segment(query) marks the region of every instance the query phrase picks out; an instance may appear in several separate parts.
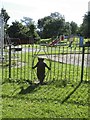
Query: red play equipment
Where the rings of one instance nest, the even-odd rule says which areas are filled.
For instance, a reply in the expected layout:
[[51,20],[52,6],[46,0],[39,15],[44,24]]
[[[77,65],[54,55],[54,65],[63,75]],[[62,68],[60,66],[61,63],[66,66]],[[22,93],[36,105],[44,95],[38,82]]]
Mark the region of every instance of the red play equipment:
[[49,42],[49,46],[53,46],[59,43],[59,42],[64,40],[64,36],[62,34],[60,37],[54,40],[50,43]]

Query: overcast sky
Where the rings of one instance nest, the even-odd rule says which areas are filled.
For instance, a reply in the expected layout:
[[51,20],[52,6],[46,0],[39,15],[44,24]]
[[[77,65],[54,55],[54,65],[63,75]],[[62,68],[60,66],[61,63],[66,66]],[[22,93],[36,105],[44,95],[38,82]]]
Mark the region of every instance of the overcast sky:
[[89,0],[0,0],[0,10],[3,7],[7,12],[10,17],[9,22],[10,24],[13,21],[23,19],[23,17],[29,17],[33,19],[33,20],[37,22],[37,20],[44,17],[49,15],[54,12],[58,12],[65,16],[65,20],[70,22],[73,21],[77,23],[79,26],[82,22],[84,14],[88,11],[88,4]]

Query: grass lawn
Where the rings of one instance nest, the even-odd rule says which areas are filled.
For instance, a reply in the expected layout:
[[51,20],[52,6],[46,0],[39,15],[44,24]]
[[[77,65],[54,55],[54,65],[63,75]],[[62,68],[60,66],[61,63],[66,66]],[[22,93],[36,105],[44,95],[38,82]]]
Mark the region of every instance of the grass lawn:
[[[30,85],[26,84],[10,83],[6,83],[2,85],[3,90],[2,101],[3,104],[2,115],[3,118],[88,118],[88,100],[87,102],[88,96],[88,84],[82,83],[80,86],[74,93],[71,97],[62,104],[62,102],[75,87],[70,84],[69,84],[65,87],[62,86],[64,85],[59,84],[59,81],[55,81],[57,82],[48,83],[45,85],[34,85],[36,84]],[[22,88],[23,85],[23,90]]]

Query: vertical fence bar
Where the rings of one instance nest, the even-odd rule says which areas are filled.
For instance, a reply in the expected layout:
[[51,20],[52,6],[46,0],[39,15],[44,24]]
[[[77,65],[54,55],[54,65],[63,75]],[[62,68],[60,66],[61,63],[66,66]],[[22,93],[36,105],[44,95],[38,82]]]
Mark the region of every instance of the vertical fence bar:
[[[15,62],[14,60],[15,64],[13,67],[13,79],[15,76],[15,72],[16,60]],[[15,45],[14,48],[13,58],[15,61]]]
[[[50,75],[50,79],[52,79],[52,71],[51,73],[52,69],[52,66],[50,66],[51,68]],[[51,56],[50,57],[52,63],[52,45],[51,47]]]
[[86,72],[85,75],[85,77],[86,75],[85,80],[88,80],[87,73],[88,63],[89,59],[88,58],[89,52],[87,48],[85,55],[87,59],[86,63],[85,72]]
[[27,53],[28,51],[27,56],[27,80],[29,80],[29,42],[28,40],[27,49]]
[[[33,51],[34,50],[34,45],[32,45],[32,61],[31,62],[32,62],[32,66],[31,67],[33,67],[34,66],[34,60],[35,58],[34,58],[35,56],[34,56],[34,51]],[[33,71],[31,70],[31,80],[32,80],[32,74],[33,74]],[[32,68],[31,68],[32,69]]]
[[23,63],[22,59],[22,55],[23,45],[21,43],[21,49],[22,47],[21,53],[21,57],[20,55],[21,59],[20,60],[21,64],[20,75],[20,79],[24,78],[22,76],[22,70],[23,72],[22,65],[22,61]]
[[55,79],[55,66],[56,54],[56,47],[53,48],[55,48],[54,51],[54,81]]
[[66,55],[66,61],[65,72],[65,79],[67,79],[67,73],[68,69],[67,71],[67,65],[68,53],[68,47],[67,49],[66,52],[67,50]]
[[[8,67],[6,65],[5,69],[2,70],[4,70],[3,74],[6,76],[4,76],[5,78],[9,77],[7,73],[8,73],[7,70],[8,72]],[[6,63],[7,64],[8,59],[7,55],[8,56],[7,52],[3,51],[5,52],[5,56],[4,54]],[[5,50],[7,50],[7,45],[6,48]]]
[[83,45],[82,54],[82,60],[81,73],[81,83],[83,81],[83,77],[84,65],[84,55],[85,47]]
[[76,75],[77,75],[76,79],[76,83],[78,81],[79,71],[78,73],[79,69],[79,59],[80,47],[79,48],[77,58],[77,66],[76,70],[77,69]]
[[[24,45],[24,64],[26,61],[26,45]],[[24,81],[25,79],[25,74],[26,76],[25,72],[26,73],[25,69],[26,67],[25,66],[27,65],[24,65]]]
[[[88,59],[87,63],[88,61],[87,72],[87,78],[89,82],[90,79],[90,73],[89,75],[90,71],[90,45],[88,48]],[[89,90],[90,90],[90,89],[89,88]]]
[[62,54],[61,52],[62,56],[62,66],[61,70],[62,68],[61,73],[61,81],[63,77],[63,69],[64,65],[63,67],[64,57],[63,55],[64,51],[64,46],[62,49]]
[[[74,53],[73,56],[74,54],[73,59],[73,80],[76,80],[74,79],[75,73],[75,59],[77,56],[76,51],[76,46],[74,49]],[[76,57],[75,57],[75,56],[76,56]]]
[[69,72],[69,83],[71,79],[71,66],[72,62],[71,61],[72,57],[71,53],[72,55],[72,46],[70,49],[70,59]]
[[11,78],[11,44],[9,44],[9,78]]
[[[46,48],[46,52],[44,49],[44,51],[46,55],[46,59],[47,57],[48,62],[50,62],[49,59],[48,55],[49,57],[49,48],[45,46],[44,48],[45,50]],[[49,77],[49,71],[47,70],[46,78],[48,81]],[[50,65],[49,63],[48,66]]]
[[19,59],[18,61],[19,57],[19,51],[17,51],[17,80],[19,75],[18,76],[19,71],[18,73],[19,69]]
[[3,54],[3,48],[1,48],[1,55],[2,67],[2,81],[4,77],[3,78],[4,73],[3,68],[3,59],[4,61]]
[[60,57],[60,47],[59,45],[58,52],[58,65],[57,70],[58,68],[57,76],[57,80],[59,80],[59,74],[60,62],[59,63]]

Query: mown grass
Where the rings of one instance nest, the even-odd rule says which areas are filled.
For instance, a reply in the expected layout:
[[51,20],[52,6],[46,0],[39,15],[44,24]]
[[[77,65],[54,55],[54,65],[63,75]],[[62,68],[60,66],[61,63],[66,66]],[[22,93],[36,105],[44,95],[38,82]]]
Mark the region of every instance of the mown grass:
[[[19,84],[19,85],[15,83],[7,83],[3,84],[3,94],[2,96],[3,102],[2,117],[5,118],[88,118],[88,100],[87,102],[88,96],[88,85],[82,83],[80,87],[77,90],[66,102],[62,104],[62,102],[69,93],[75,88],[70,85],[65,86],[67,87],[63,87],[63,85],[57,86],[58,83],[59,85],[59,81],[55,81],[57,82],[53,84],[53,83],[45,85],[39,85],[37,86],[33,85],[33,87],[26,84]],[[21,86],[23,86],[23,90],[19,88],[21,88]]]
[[[88,93],[88,89],[90,85],[88,81],[87,82],[83,81],[78,88],[77,85],[80,83],[81,73],[81,67],[73,65],[59,63],[54,61],[45,60],[49,67],[50,61],[51,63],[51,71],[46,70],[46,74],[45,83],[47,83],[43,85],[35,84],[33,80],[37,80],[36,74],[36,70],[32,70],[32,61],[34,65],[37,63],[37,53],[40,54],[46,54],[44,53],[50,54],[52,51],[52,54],[58,54],[59,49],[62,54],[64,50],[68,48],[63,48],[63,46],[60,50],[58,46],[57,48],[54,47],[49,47],[48,50],[44,51],[44,50],[39,51],[40,47],[42,47],[42,49],[45,49],[45,46],[36,46],[35,44],[34,48],[38,48],[38,51],[33,51],[33,53],[22,53],[22,58],[17,61],[22,61],[26,63],[25,66],[21,66],[19,69],[18,66],[11,68],[11,78],[13,79],[5,79],[1,86],[2,86],[2,118],[52,118],[88,118]],[[8,77],[9,73],[8,68],[4,68],[4,72],[6,72]],[[28,79],[32,81],[34,83],[30,84],[24,80],[28,80]],[[83,75],[84,79],[86,80],[86,74]],[[19,57],[21,56],[19,53],[15,56]],[[71,92],[74,91],[73,94],[70,95]],[[84,69],[85,74],[87,69]],[[29,74],[28,70],[29,71],[31,72]],[[77,88],[75,91],[76,86]],[[32,55],[36,54],[35,55],[35,56]],[[54,50],[57,49],[56,51]]]

